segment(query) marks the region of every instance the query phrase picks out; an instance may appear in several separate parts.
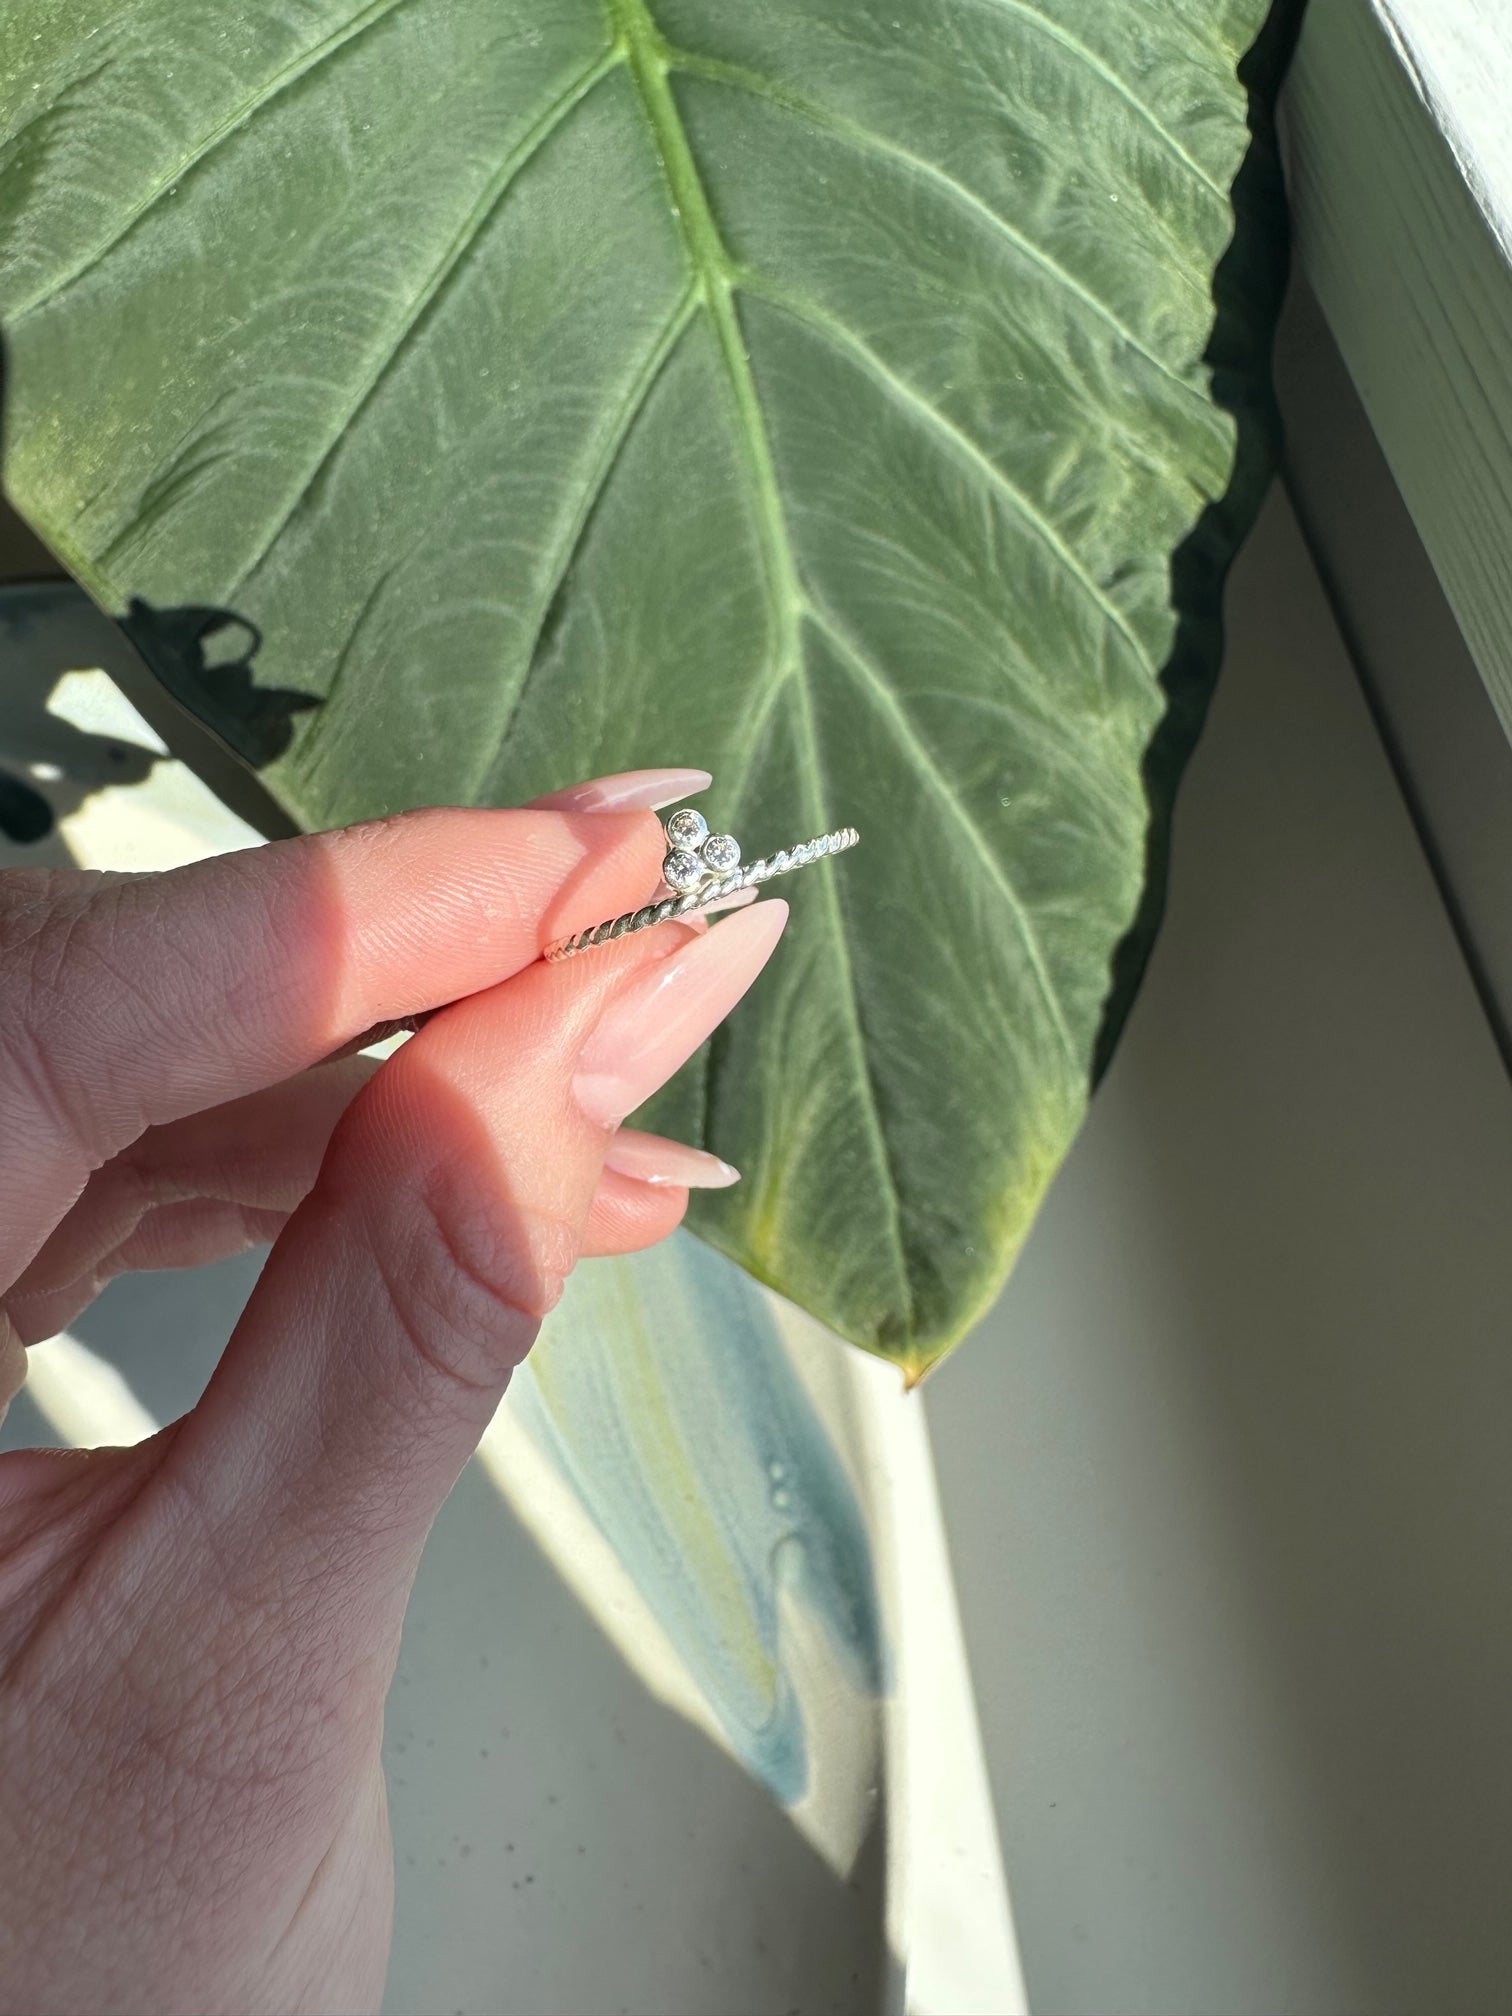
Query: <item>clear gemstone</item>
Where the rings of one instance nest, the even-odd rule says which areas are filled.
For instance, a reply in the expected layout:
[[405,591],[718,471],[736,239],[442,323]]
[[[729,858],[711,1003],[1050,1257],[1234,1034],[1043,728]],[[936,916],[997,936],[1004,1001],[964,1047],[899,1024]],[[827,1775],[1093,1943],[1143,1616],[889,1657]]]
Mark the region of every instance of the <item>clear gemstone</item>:
[[702,843],[702,859],[716,874],[724,874],[734,869],[740,862],[740,849],[738,843],[731,834],[712,834]]
[[704,816],[695,809],[685,807],[673,813],[666,823],[667,834],[675,849],[690,852],[696,850],[708,835],[709,829]]
[[686,894],[696,889],[703,880],[707,871],[698,856],[681,848],[674,848],[665,857],[662,869],[663,876],[669,887],[680,894]]

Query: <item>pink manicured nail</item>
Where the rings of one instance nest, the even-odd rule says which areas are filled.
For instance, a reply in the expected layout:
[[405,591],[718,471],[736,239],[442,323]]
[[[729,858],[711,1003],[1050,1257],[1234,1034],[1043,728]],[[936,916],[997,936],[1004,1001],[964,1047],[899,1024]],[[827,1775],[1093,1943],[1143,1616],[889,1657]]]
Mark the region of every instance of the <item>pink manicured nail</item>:
[[645,809],[660,810],[706,789],[712,781],[711,774],[702,769],[648,769],[622,773],[581,783],[534,800],[532,808],[587,812],[603,812]]
[[615,1126],[672,1076],[735,1006],[765,966],[787,922],[788,905],[774,898],[730,917],[641,974],[613,999],[585,1045],[573,1087],[586,1116],[604,1127]]
[[605,1167],[618,1174],[651,1184],[692,1188],[723,1188],[739,1181],[740,1171],[711,1154],[676,1141],[632,1130],[622,1130],[615,1135],[605,1157]]

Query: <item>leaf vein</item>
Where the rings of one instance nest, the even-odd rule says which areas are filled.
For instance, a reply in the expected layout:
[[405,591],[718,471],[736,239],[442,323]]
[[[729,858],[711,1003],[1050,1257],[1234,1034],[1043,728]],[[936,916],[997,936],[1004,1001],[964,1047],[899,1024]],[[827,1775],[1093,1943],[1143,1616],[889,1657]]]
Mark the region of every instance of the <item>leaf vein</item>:
[[511,726],[538,666],[540,649],[550,611],[567,576],[597,502],[603,494],[636,421],[699,306],[696,285],[690,281],[629,385],[626,396],[596,445],[593,467],[576,510],[569,515],[562,538],[548,565],[531,646],[524,656],[522,673],[501,710],[489,753],[473,791],[481,799],[488,779],[499,760]]
[[1063,266],[1035,239],[1020,231],[1006,216],[940,164],[918,154],[889,137],[786,88],[775,80],[735,64],[678,49],[672,53],[675,67],[689,75],[762,99],[841,143],[894,162],[934,184],[953,201],[1003,237],[1054,284],[1079,301],[1211,419],[1211,406],[1200,388],[1158,354],[1105,299]]
[[10,319],[12,327],[45,306],[83,278],[121,244],[166,194],[176,187],[226,140],[262,110],[330,57],[407,4],[409,0],[372,0],[357,15],[304,51],[240,103],[238,107],[177,162],[130,212],[114,235],[34,299],[13,311]]
[[820,305],[779,288],[749,271],[742,275],[742,285],[750,292],[827,339],[857,362],[898,406],[916,416],[932,429],[1008,503],[1086,594],[1150,680],[1159,678],[1153,662],[1126,618],[1043,511],[966,432],[892,369],[861,335]]
[[826,607],[811,599],[809,617],[835,645],[840,656],[860,679],[911,765],[967,839],[989,877],[1008,906],[1038,991],[1074,1078],[1082,1069],[1032,913],[988,843],[977,821],[953,791],[924,742],[911,723],[893,687],[871,657]]
[[[608,0],[611,16],[618,25],[656,147],[689,260],[711,314],[736,413],[739,436],[754,490],[779,647],[778,684],[797,684],[800,723],[810,759],[804,771],[817,831],[825,830],[825,792],[798,627],[803,595],[760,405],[732,296],[731,267],[681,118],[667,81],[668,54],[644,0]],[[881,1117],[876,1080],[866,1040],[861,1004],[834,875],[821,875],[833,921],[829,939],[838,971],[861,1096],[859,1104],[870,1139],[885,1203],[900,1306],[910,1329],[913,1321],[913,1296],[902,1232],[901,1195],[895,1162]]]
[[518,176],[570,112],[620,61],[617,51],[609,49],[557,96],[499,165],[443,255],[408,301],[399,322],[385,332],[374,366],[340,414],[319,453],[228,592],[228,601],[241,591],[265,563],[277,543],[407,349],[423,322],[472,252]]
[[1022,19],[1073,54],[1092,74],[1098,76],[1158,137],[1172,157],[1182,163],[1194,177],[1225,205],[1230,201],[1225,190],[1116,70],[1069,30],[1026,0],[983,0],[985,4]]

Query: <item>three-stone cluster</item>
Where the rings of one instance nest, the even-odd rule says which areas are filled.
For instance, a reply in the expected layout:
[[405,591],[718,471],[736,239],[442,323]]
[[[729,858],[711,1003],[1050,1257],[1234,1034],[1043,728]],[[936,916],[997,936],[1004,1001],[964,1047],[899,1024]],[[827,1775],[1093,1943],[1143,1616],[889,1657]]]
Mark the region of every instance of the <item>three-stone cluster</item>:
[[670,846],[663,863],[662,872],[668,887],[680,896],[695,894],[706,884],[728,874],[738,866],[741,858],[739,845],[731,834],[711,833],[704,817],[693,808],[682,808],[672,814],[664,824]]

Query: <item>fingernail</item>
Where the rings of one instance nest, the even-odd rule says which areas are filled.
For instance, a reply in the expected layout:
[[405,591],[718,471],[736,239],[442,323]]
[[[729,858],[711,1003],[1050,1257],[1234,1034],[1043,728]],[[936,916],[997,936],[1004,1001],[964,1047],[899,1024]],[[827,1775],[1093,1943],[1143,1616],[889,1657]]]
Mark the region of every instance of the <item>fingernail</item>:
[[627,772],[578,784],[534,800],[532,809],[558,809],[566,811],[597,812],[662,809],[706,789],[712,781],[711,774],[702,769],[647,769]]
[[605,1167],[618,1174],[651,1184],[691,1188],[725,1188],[740,1180],[740,1171],[712,1154],[666,1138],[632,1130],[622,1130],[615,1135],[605,1157]]
[[584,1047],[573,1088],[583,1113],[603,1127],[615,1126],[667,1081],[731,1011],[764,968],[787,922],[788,905],[775,898],[732,916],[637,976],[610,1004]]

